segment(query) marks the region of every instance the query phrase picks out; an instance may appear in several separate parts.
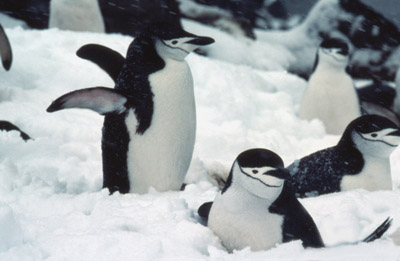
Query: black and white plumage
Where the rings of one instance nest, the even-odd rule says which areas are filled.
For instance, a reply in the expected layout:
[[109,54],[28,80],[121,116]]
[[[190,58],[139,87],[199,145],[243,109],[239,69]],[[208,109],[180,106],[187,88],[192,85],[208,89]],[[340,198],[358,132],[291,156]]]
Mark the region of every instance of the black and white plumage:
[[283,162],[279,156],[271,151],[263,149],[252,149],[241,153],[234,162],[225,187],[216,197],[213,203],[206,203],[207,207],[211,206],[208,217],[208,226],[221,240],[224,246],[230,251],[234,249],[241,249],[248,246],[254,251],[270,249],[278,243],[301,239],[305,247],[323,247],[323,242],[316,226],[311,217],[295,196],[285,184],[284,180],[289,177],[288,171],[283,168]]
[[[317,227],[310,215],[297,199],[290,187],[286,184],[285,180],[290,177],[288,171],[283,168],[283,161],[278,155],[271,151],[264,149],[251,149],[241,153],[234,162],[225,187],[216,197],[214,201],[205,203],[199,208],[199,215],[208,219],[208,226],[221,240],[223,245],[230,251],[247,247],[254,251],[267,250],[273,247],[277,244],[294,240],[301,240],[304,247],[325,247]],[[387,231],[391,224],[392,219],[388,218],[372,233],[362,241],[370,242],[381,237]]]
[[390,168],[390,155],[400,143],[400,129],[391,121],[386,118],[376,115],[366,115],[358,118],[351,122],[346,129],[337,145],[311,154],[291,164],[288,168],[291,174],[291,178],[286,181],[298,196],[302,197],[348,190],[360,188],[368,190],[388,190],[392,189],[392,182]]
[[360,100],[361,109],[363,114],[375,114],[380,115],[389,119],[394,122],[398,126],[400,126],[400,105],[399,101],[400,99],[398,94],[400,88],[398,84],[399,78],[400,80],[399,72],[396,73],[395,89],[391,85],[391,84],[380,81],[374,78],[372,83],[366,86],[357,89],[358,96]]
[[340,135],[351,121],[361,115],[358,97],[351,77],[347,74],[346,69],[349,59],[349,47],[345,41],[337,38],[330,38],[321,43],[317,54],[313,72],[308,82],[308,85],[302,99],[299,111],[299,118],[310,120],[316,118],[322,121],[326,129],[327,133]]
[[159,191],[178,190],[182,184],[191,160],[195,140],[196,118],[192,74],[188,65],[184,59],[189,53],[200,46],[211,44],[214,40],[208,37],[201,37],[186,32],[179,28],[168,28],[164,25],[158,25],[155,29],[135,38],[128,49],[127,55],[120,72],[117,77],[115,89],[107,88],[92,88],[80,90],[64,95],[53,102],[48,109],[49,112],[70,108],[89,108],[105,116],[102,139],[104,186],[112,192],[117,191],[124,193],[129,192],[146,193],[151,186]]

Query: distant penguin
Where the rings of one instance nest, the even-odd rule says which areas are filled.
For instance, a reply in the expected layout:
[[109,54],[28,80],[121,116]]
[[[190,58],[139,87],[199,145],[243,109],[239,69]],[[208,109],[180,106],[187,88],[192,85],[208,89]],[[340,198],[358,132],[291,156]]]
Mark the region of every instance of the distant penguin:
[[2,61],[3,66],[7,71],[10,69],[12,61],[12,52],[10,43],[4,30],[2,26],[0,24],[0,54]]
[[351,121],[361,115],[358,97],[351,77],[347,74],[346,69],[349,58],[349,47],[343,40],[336,38],[330,38],[322,42],[319,47],[313,73],[312,73],[308,82],[308,86],[303,96],[299,111],[299,118],[310,120],[316,118],[320,120],[324,123],[327,133],[332,134],[340,135]]
[[[318,229],[311,216],[296,198],[294,194],[286,184],[284,180],[290,177],[287,170],[283,168],[283,161],[278,155],[271,151],[264,149],[251,149],[241,153],[234,162],[225,187],[215,198],[214,203],[205,203],[210,212],[205,216],[208,216],[208,226],[219,238],[228,251],[239,250],[249,246],[252,251],[268,250],[277,244],[295,240],[301,240],[304,247],[323,247],[324,245]],[[368,237],[363,242],[369,242],[378,238],[390,227],[391,222],[388,218],[383,224]]]
[[388,84],[377,79],[373,79],[373,83],[364,87],[358,88],[357,91],[360,101],[361,110],[363,115],[370,114],[374,114],[382,116],[387,118],[394,122],[398,126],[400,126],[400,110],[396,111],[397,106],[396,105],[398,98],[397,94],[399,89],[398,87],[394,88]]
[[195,141],[196,119],[195,105],[192,74],[188,65],[184,59],[192,51],[201,46],[210,44],[214,42],[212,38],[193,35],[179,28],[171,28],[159,26],[158,29],[136,37],[129,47],[126,58],[114,89],[101,87],[84,89],[72,92],[62,96],[53,102],[46,111],[51,112],[68,108],[86,108],[91,109],[105,116],[102,139],[104,186],[112,192],[118,191],[122,193],[132,192],[137,193],[147,193],[149,188],[153,187],[159,191],[179,190],[190,164]]
[[311,154],[291,164],[288,168],[291,174],[291,178],[286,181],[299,197],[304,197],[355,189],[365,189],[370,191],[379,190],[392,190],[392,180],[390,168],[390,155],[400,143],[400,129],[391,121],[383,117],[375,115],[366,115],[353,120],[346,129],[337,145]]
[[80,31],[97,32],[105,32],[105,28],[103,19],[99,5],[97,0],[51,0],[50,7],[49,28],[58,28],[64,30]]

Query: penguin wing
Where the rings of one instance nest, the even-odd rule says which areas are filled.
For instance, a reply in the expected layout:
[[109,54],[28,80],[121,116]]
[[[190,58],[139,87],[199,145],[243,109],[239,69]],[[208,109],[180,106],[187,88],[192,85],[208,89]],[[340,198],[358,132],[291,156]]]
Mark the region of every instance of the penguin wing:
[[112,113],[116,113],[121,114],[127,109],[125,105],[128,99],[126,97],[115,90],[110,88],[100,87],[96,87],[92,88],[83,89],[71,92],[64,95],[55,100],[47,109],[47,112],[52,112],[64,109],[73,108],[81,108],[90,109],[97,112],[102,115]]
[[199,207],[198,212],[199,216],[207,220],[208,220],[209,215],[213,202],[211,201],[209,202],[204,203]]
[[0,130],[10,131],[14,130],[20,132],[20,135],[23,140],[26,141],[30,139],[29,135],[19,129],[18,127],[11,123],[7,121],[0,121]]
[[2,26],[0,24],[0,53],[2,61],[3,67],[7,70],[9,70],[11,66],[12,60],[12,52],[10,43],[4,30]]
[[88,44],[83,46],[76,52],[77,56],[83,59],[88,60],[96,64],[102,69],[112,78],[115,83],[123,66],[125,59],[121,54],[107,47],[101,45],[95,44]]
[[282,226],[283,242],[288,242],[294,240],[301,240],[304,247],[325,247],[319,231],[315,223],[310,215],[307,211],[297,199],[294,194],[290,187],[285,183],[283,189],[280,195],[276,201],[270,206],[269,211],[272,213],[281,214],[284,218],[283,224]]

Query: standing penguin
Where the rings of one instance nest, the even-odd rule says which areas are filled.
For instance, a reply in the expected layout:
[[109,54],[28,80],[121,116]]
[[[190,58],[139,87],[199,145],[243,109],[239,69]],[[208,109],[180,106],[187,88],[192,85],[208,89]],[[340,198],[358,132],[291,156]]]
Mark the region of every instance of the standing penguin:
[[386,118],[376,115],[365,115],[356,119],[349,124],[342,136],[339,142],[336,146],[319,151],[294,162],[288,168],[292,177],[286,181],[299,197],[303,197],[355,189],[360,188],[372,191],[377,190],[388,190],[392,189],[392,181],[390,169],[390,155],[400,143],[400,129],[392,122]]
[[361,116],[361,112],[357,94],[353,84],[352,78],[347,74],[346,69],[349,58],[349,50],[348,46],[342,39],[332,38],[322,42],[319,47],[313,73],[311,75],[299,109],[299,118],[310,120],[315,118],[319,119],[324,123],[327,133],[337,135],[341,134],[349,123],[354,119]]
[[98,0],[51,0],[50,5],[49,28],[58,28],[64,30],[80,31],[97,32],[105,32],[105,27],[103,19],[99,5]]
[[139,193],[147,193],[149,188],[153,187],[159,191],[178,190],[181,186],[190,164],[194,146],[196,125],[196,119],[193,81],[189,66],[184,59],[192,51],[200,46],[207,45],[215,42],[212,38],[193,35],[179,28],[171,28],[158,26],[157,30],[153,30],[135,38],[129,47],[126,58],[114,89],[101,87],[84,89],[72,92],[62,96],[53,102],[46,111],[51,112],[68,108],[86,108],[91,109],[105,116],[102,140],[104,186],[112,192],[118,191],[122,193],[132,192]]
[[[278,155],[271,151],[264,149],[251,149],[241,153],[234,162],[225,187],[216,197],[213,203],[206,203],[204,208],[209,208],[209,213],[202,212],[208,216],[208,226],[221,240],[223,245],[231,252],[235,249],[242,249],[249,246],[252,251],[267,250],[273,247],[277,244],[294,240],[301,240],[304,247],[323,247],[324,245],[317,227],[312,218],[307,211],[296,198],[294,194],[284,181],[289,177],[288,171],[283,168],[283,161]],[[390,226],[391,222],[389,218],[363,241],[370,242],[380,237]]]

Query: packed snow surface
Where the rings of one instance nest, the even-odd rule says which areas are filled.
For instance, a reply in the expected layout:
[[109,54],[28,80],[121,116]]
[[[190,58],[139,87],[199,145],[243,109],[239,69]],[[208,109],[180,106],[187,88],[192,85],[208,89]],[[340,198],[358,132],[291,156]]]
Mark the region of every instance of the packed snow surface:
[[[192,53],[187,59],[193,74],[197,108],[197,136],[193,160],[186,180],[187,186],[184,191],[160,193],[154,190],[145,195],[115,193],[110,196],[107,190],[102,189],[101,142],[102,117],[92,111],[72,109],[49,114],[45,110],[51,102],[64,93],[82,88],[98,86],[113,86],[112,80],[96,66],[77,57],[74,52],[81,46],[88,43],[103,44],[125,54],[132,37],[127,36],[72,32],[53,29],[41,31],[26,29],[7,22],[6,31],[13,48],[14,59],[10,72],[0,70],[0,119],[14,123],[34,139],[24,143],[17,132],[0,132],[0,260],[264,260],[400,260],[400,248],[387,236],[372,243],[352,243],[365,237],[390,215],[394,219],[390,234],[400,227],[400,150],[392,154],[393,191],[369,192],[362,190],[333,194],[301,200],[314,219],[328,248],[322,249],[304,249],[299,241],[278,245],[269,251],[253,252],[248,248],[228,254],[218,239],[198,218],[197,209],[202,203],[213,199],[219,188],[211,175],[226,175],[234,159],[241,151],[256,147],[268,148],[279,154],[287,164],[314,151],[334,145],[340,137],[326,135],[322,122],[301,120],[296,116],[302,94],[306,86],[305,80],[281,70],[292,57],[275,45],[273,55],[279,59],[272,60],[257,51],[270,45],[262,40],[254,42],[231,37],[221,32],[192,23],[186,23],[187,30],[215,37],[220,56],[227,55],[224,59],[211,55],[209,59]],[[261,64],[270,64],[276,71],[255,69],[246,61],[250,58]]]

